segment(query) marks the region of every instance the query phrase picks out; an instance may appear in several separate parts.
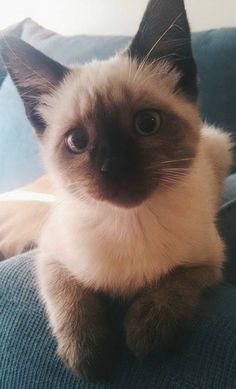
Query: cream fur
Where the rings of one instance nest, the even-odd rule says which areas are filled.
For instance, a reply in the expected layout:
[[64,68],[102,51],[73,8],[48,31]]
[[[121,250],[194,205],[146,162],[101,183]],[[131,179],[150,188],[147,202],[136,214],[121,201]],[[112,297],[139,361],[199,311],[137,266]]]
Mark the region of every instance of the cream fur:
[[224,246],[215,227],[215,218],[220,197],[222,184],[222,171],[225,174],[231,163],[230,148],[230,140],[228,136],[217,129],[210,127],[203,127],[198,155],[191,170],[185,178],[169,191],[157,192],[147,201],[137,208],[128,210],[119,209],[108,204],[97,203],[93,201],[75,201],[70,198],[64,198],[62,203],[56,207],[48,225],[44,231],[40,242],[41,252],[38,265],[44,267],[44,261],[58,261],[64,266],[78,279],[84,284],[93,288],[106,290],[112,293],[130,293],[148,282],[159,279],[163,275],[179,265],[191,265],[210,262],[221,267],[224,256]]
[[32,183],[16,190],[6,193],[0,195],[0,251],[4,256],[6,258],[17,255],[23,252],[25,248],[30,246],[32,242],[37,242],[44,223],[47,219],[51,209],[53,198],[51,185],[47,177],[45,176]]

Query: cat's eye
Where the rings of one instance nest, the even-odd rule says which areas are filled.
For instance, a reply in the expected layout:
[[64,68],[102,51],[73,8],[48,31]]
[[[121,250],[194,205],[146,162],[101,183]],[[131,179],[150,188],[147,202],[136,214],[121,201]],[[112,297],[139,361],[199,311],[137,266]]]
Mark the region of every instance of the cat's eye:
[[70,150],[72,152],[76,154],[83,153],[86,149],[89,141],[87,132],[85,129],[77,128],[72,130],[66,135],[65,140],[66,144]]
[[138,112],[135,116],[134,123],[136,132],[143,136],[149,136],[155,134],[160,129],[161,125],[161,119],[160,115],[157,111],[151,110],[145,110]]

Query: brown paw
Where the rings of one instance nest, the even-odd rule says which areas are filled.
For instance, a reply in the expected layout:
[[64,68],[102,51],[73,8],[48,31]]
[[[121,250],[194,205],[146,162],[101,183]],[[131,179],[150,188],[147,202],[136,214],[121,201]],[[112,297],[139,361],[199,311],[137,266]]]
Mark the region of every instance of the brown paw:
[[101,381],[110,377],[116,364],[117,357],[115,340],[111,333],[110,334],[106,333],[106,337],[100,336],[98,332],[95,334],[89,334],[84,333],[78,334],[59,341],[58,344],[58,353],[68,367],[74,371],[81,379],[92,382]]
[[41,292],[45,299],[49,316],[49,320],[52,330],[57,342],[59,355],[69,368],[73,370],[78,376],[87,381],[96,381],[109,377],[114,367],[117,355],[117,333],[116,322],[113,316],[111,308],[111,303],[107,296],[84,287],[64,268],[59,264],[50,259],[42,256],[38,262],[40,264],[38,268],[39,281],[41,281]]
[[68,367],[74,371],[81,379],[88,381],[98,381],[109,378],[114,368],[116,360],[115,348],[112,342],[109,345],[107,341],[96,342],[96,344],[91,344],[91,342],[83,341],[82,342],[77,339],[68,340],[61,344],[58,350],[60,356],[64,361]]
[[132,304],[127,313],[125,320],[126,337],[128,346],[135,356],[139,358],[144,358],[155,351],[164,352],[179,346],[184,335],[189,332],[191,320],[190,319],[188,310],[180,312],[176,306],[170,306],[164,302],[158,301],[159,299],[154,299],[149,296],[143,296],[138,299]]

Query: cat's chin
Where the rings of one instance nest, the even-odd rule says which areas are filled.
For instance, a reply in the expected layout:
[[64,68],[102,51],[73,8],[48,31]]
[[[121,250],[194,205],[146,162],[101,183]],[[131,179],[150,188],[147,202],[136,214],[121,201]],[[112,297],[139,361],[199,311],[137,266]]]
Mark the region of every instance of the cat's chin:
[[118,199],[104,200],[110,203],[112,205],[116,207],[121,208],[127,209],[136,208],[142,204],[146,199],[147,198],[140,200],[135,200],[123,201],[120,199]]
[[94,199],[99,201],[108,203],[113,206],[126,209],[135,208],[141,205],[148,198],[150,194],[144,193],[128,193],[124,191],[118,191],[114,194],[110,193],[102,193],[94,195],[93,193],[93,197]]

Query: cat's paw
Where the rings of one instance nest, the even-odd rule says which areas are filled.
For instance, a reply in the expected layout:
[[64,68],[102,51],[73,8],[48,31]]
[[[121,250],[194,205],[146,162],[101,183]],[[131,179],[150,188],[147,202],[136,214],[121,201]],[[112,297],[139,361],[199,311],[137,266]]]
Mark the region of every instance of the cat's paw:
[[59,340],[58,345],[58,353],[61,358],[69,369],[70,369],[83,380],[91,382],[95,382],[108,379],[111,376],[115,366],[117,357],[116,352],[116,348],[113,341],[109,338],[105,339],[96,339],[96,334],[94,334],[94,338],[87,339],[82,333],[82,336],[64,338],[63,340]]
[[178,311],[175,307],[170,306],[164,302],[153,300],[145,296],[140,298],[131,305],[128,311],[125,319],[126,339],[128,347],[136,357],[142,359],[155,352],[165,352],[175,348],[179,347],[184,336],[189,332],[191,320],[190,321],[188,315]]

